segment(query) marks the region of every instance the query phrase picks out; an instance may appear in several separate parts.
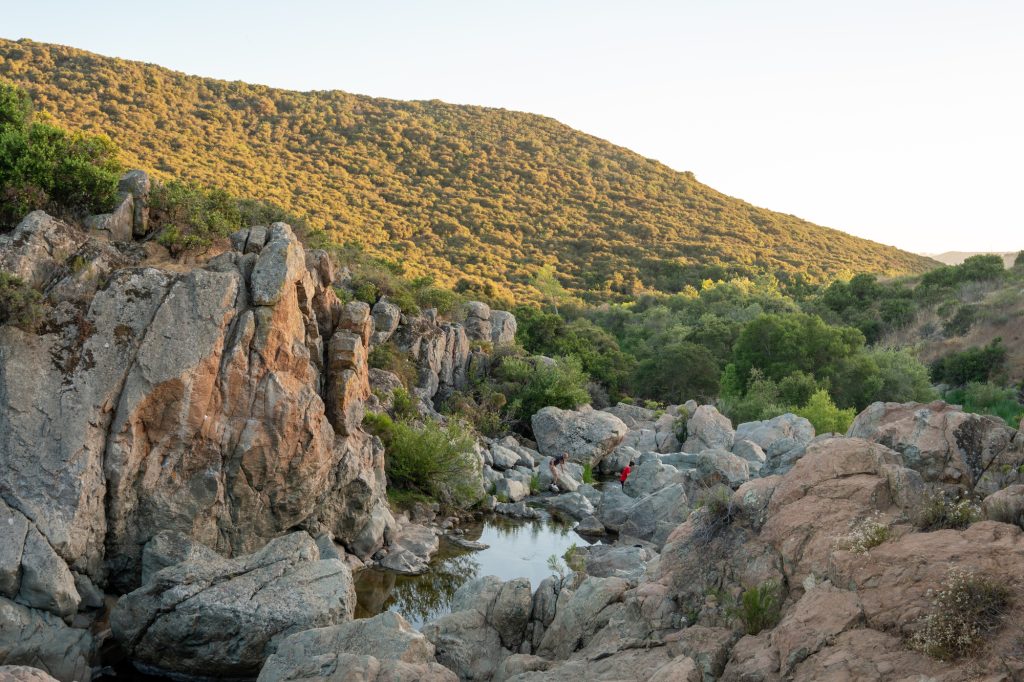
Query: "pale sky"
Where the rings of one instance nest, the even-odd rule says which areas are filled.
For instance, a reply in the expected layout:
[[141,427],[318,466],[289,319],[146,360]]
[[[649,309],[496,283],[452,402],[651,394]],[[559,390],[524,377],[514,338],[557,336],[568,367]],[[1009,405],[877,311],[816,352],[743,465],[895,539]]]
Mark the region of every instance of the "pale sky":
[[1015,251],[1024,248],[1024,219],[1017,205],[1024,189],[1024,0],[693,1],[593,0],[288,2],[191,0],[153,3],[0,0],[0,35],[69,45],[111,56],[147,61],[189,73],[300,90],[333,89],[399,99],[436,99],[541,113],[695,175],[711,187],[756,204],[914,251],[979,250]]

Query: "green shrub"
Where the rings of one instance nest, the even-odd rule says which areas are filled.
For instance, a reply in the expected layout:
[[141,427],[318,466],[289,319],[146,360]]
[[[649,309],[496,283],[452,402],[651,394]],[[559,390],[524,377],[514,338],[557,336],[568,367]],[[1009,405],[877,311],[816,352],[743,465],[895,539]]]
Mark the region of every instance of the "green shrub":
[[746,589],[742,594],[738,605],[732,609],[732,615],[742,623],[746,634],[755,636],[764,630],[772,628],[779,622],[781,608],[780,584],[772,579],[757,586]]
[[993,415],[1001,418],[1009,425],[1016,428],[1024,415],[1024,408],[1018,400],[1018,393],[1014,389],[1004,388],[990,382],[971,382],[962,388],[946,392],[945,398],[948,402],[962,405],[965,411],[973,413]]
[[113,209],[117,196],[117,185],[123,169],[117,158],[118,150],[108,137],[68,132],[49,123],[34,121],[31,103],[25,92],[0,82],[0,208],[0,219],[11,225],[33,209],[55,208],[74,213],[100,213]]
[[964,351],[952,353],[933,362],[930,368],[931,379],[937,383],[945,383],[955,387],[962,386],[970,382],[985,382],[993,379],[1005,370],[1007,351],[1002,345],[1002,338],[996,338],[989,345],[982,348],[971,348]]
[[951,499],[941,493],[934,493],[923,501],[913,520],[916,527],[923,532],[928,532],[945,529],[964,529],[980,518],[980,508],[968,498]]
[[596,479],[593,473],[593,468],[591,462],[587,462],[583,465],[582,478],[582,482],[586,484],[592,484],[596,482]]
[[952,660],[979,653],[987,640],[991,638],[991,632],[999,627],[1011,604],[1011,591],[1007,586],[992,579],[952,567],[948,573],[942,589],[933,593],[930,609],[917,623],[918,627],[910,641],[912,647],[928,655],[941,660]]
[[409,355],[403,352],[392,342],[376,345],[368,355],[369,367],[393,372],[407,389],[410,389],[416,385],[418,380],[418,369]]
[[403,388],[396,388],[392,394],[392,410],[397,420],[404,421],[411,421],[419,416],[416,404],[409,392]]
[[544,407],[553,406],[565,409],[573,409],[587,402],[589,395],[586,389],[587,378],[580,366],[579,361],[573,358],[556,358],[553,364],[539,361],[510,358],[502,361],[495,374],[499,382],[498,387],[507,397],[510,415],[522,425],[526,425],[530,417]]
[[845,434],[856,415],[855,408],[840,409],[835,405],[827,390],[821,389],[816,392],[804,407],[794,410],[794,413],[807,419],[811,422],[818,434],[827,433],[836,433]]
[[478,458],[474,450],[475,441],[459,421],[452,419],[445,427],[431,420],[419,425],[392,420],[386,415],[370,413],[364,419],[364,425],[383,440],[386,449],[385,468],[390,485],[416,492],[458,507],[467,507],[477,500],[482,488]]
[[[783,403],[779,394],[778,384],[773,380],[765,378],[759,369],[754,368],[751,372],[751,376],[745,394],[724,395],[721,401],[721,410],[737,425],[741,423],[769,419],[793,410]],[[728,367],[723,377],[723,383],[731,380],[728,376],[730,370]]]
[[157,240],[176,256],[190,250],[200,250],[209,247],[215,239],[225,237],[244,226],[242,213],[237,200],[225,191],[218,189],[206,189],[178,181],[154,184],[150,196],[150,214],[153,228],[160,231]]
[[482,383],[475,392],[455,392],[443,403],[442,410],[445,414],[459,417],[470,423],[477,432],[488,437],[494,438],[507,434],[511,424],[511,419],[506,410],[507,399],[505,395],[493,389],[489,384]]
[[26,331],[34,331],[42,321],[43,311],[40,294],[19,278],[4,271],[0,270],[0,325],[9,324],[19,327]]

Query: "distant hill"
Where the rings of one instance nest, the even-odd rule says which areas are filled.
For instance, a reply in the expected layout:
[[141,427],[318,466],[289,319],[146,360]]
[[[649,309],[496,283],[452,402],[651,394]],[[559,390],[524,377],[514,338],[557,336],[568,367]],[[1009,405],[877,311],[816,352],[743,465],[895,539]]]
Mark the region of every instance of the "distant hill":
[[537,297],[529,279],[544,265],[554,265],[565,287],[591,300],[622,298],[645,290],[676,291],[709,277],[774,274],[784,282],[819,281],[859,272],[893,275],[921,272],[937,265],[932,260],[762,208],[722,194],[683,173],[542,116],[434,101],[396,101],[332,91],[297,92],[191,76],[156,66],[105,57],[63,46],[0,39],[0,76],[26,88],[40,107],[73,128],[108,133],[127,153],[127,164],[225,189],[239,195],[272,200],[328,230],[336,240],[357,242],[371,253],[402,263],[412,275],[434,274],[441,283],[521,298]]
[[946,265],[957,265],[961,263],[969,257],[977,255],[998,255],[1002,258],[1006,267],[1011,267],[1019,252],[969,252],[952,251],[939,254],[922,254]]

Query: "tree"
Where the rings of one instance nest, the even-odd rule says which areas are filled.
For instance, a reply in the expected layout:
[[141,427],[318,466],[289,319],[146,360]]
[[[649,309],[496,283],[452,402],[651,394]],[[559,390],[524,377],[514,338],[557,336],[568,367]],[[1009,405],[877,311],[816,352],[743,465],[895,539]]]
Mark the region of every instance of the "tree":
[[680,404],[690,399],[709,400],[718,394],[720,369],[714,357],[706,348],[686,341],[680,341],[664,347],[657,353],[641,361],[634,374],[632,384],[637,394],[670,404]]
[[831,327],[818,316],[796,313],[787,315],[762,315],[747,325],[741,333],[734,348],[733,361],[739,378],[749,377],[751,369],[760,369],[765,377],[777,381],[799,370],[821,379],[831,377],[836,371],[840,361],[853,355],[863,348],[866,339],[860,331],[851,327]]
[[554,266],[546,265],[541,267],[533,279],[532,284],[553,307],[555,314],[558,314],[558,303],[566,298],[568,294],[558,279]]
[[853,420],[856,413],[853,408],[839,409],[834,403],[827,390],[821,389],[815,393],[804,407],[796,410],[796,414],[809,420],[818,434],[827,433],[836,433],[845,434]]

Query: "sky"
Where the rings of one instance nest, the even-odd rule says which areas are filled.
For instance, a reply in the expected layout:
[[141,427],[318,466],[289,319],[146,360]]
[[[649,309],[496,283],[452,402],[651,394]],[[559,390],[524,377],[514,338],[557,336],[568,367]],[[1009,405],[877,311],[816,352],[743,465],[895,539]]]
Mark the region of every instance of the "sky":
[[1024,249],[1024,217],[1018,205],[1024,183],[1024,0],[905,1],[679,0],[675,2],[576,0],[350,2],[181,0],[130,4],[105,0],[0,0],[0,36],[65,44],[111,56],[146,61],[193,74],[299,90],[330,89],[400,99],[436,99],[540,113],[694,175],[705,184],[753,203],[918,253]]

